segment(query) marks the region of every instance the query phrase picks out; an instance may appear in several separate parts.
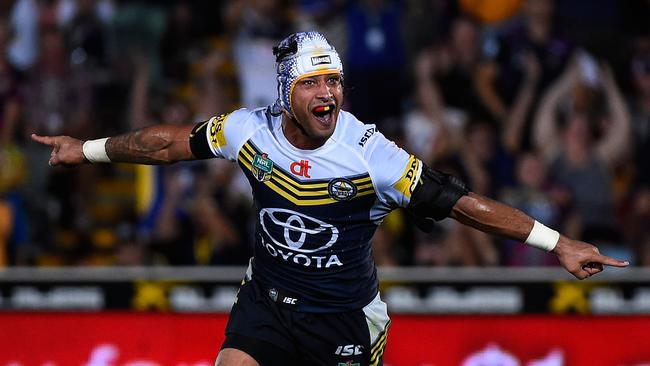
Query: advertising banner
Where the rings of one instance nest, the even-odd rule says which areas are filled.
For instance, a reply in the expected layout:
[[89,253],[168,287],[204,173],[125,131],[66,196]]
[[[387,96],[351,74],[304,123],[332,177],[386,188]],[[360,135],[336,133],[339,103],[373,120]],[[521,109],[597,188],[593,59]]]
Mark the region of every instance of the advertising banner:
[[[439,366],[443,365],[484,366],[496,365],[549,366],[580,365],[635,366],[650,365],[650,316],[549,316],[537,315],[515,316],[421,316],[393,315],[384,366]],[[227,314],[139,313],[99,312],[73,313],[63,312],[5,312],[0,314],[0,366],[61,366],[65,365],[92,366],[211,366],[223,340],[223,332],[227,319]]]
[[[639,315],[650,314],[650,284],[643,282],[553,281],[554,282],[500,283],[408,284],[382,284],[382,298],[393,312],[403,314],[558,314]],[[238,289],[238,283],[233,284],[199,281],[136,280],[132,281],[105,281],[79,282],[71,281],[27,282],[13,283],[0,281],[0,311],[51,311],[55,310],[72,311],[92,311],[121,310],[187,312],[229,312]]]

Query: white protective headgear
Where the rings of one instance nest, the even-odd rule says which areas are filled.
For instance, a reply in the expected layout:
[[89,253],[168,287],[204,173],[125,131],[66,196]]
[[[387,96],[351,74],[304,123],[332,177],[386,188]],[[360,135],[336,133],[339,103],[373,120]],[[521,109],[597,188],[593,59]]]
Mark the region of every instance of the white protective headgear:
[[275,109],[283,109],[289,116],[294,117],[291,105],[291,94],[295,83],[303,77],[333,73],[338,73],[343,76],[342,62],[336,50],[323,35],[315,31],[304,32],[295,33],[282,40],[277,46],[273,48],[273,52],[276,57],[276,66],[278,85],[278,99],[275,104]]

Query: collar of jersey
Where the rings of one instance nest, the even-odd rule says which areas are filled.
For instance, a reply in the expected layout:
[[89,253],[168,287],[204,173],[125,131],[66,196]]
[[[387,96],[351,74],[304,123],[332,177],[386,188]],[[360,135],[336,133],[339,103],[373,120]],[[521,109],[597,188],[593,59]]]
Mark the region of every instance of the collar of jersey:
[[300,149],[296,147],[292,144],[288,140],[284,134],[282,127],[282,115],[274,117],[275,121],[275,134],[277,137],[278,141],[281,145],[289,150],[297,153],[303,155],[317,154],[328,149],[333,146],[334,143],[337,139],[338,134],[341,129],[340,126],[342,115],[342,111],[339,111],[339,115],[337,121],[334,132],[323,145],[315,149]]

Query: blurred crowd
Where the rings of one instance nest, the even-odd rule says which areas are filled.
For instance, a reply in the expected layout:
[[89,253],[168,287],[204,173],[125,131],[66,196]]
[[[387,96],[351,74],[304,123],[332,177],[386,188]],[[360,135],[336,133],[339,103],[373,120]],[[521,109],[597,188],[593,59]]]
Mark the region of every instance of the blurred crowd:
[[[505,202],[572,237],[598,245],[601,251],[641,266],[650,264],[650,2],[643,0],[457,0],[235,0],[231,1],[131,0],[19,0],[0,3],[0,266],[123,265],[243,265],[251,254],[255,220],[250,188],[235,164],[215,159],[163,167],[105,164],[50,168],[47,164],[50,150],[29,141],[29,134],[65,134],[85,139],[114,135],[152,124],[198,122],[236,108],[266,106],[277,98],[272,46],[293,31],[316,29],[327,36],[344,60],[346,100],[344,107],[366,123],[375,123],[381,132],[435,168],[461,176],[474,191]],[[373,239],[376,262],[380,265],[515,266],[557,265],[554,256],[518,243],[494,238],[450,220],[441,221],[430,234],[419,231],[405,212],[399,209],[388,216]]]

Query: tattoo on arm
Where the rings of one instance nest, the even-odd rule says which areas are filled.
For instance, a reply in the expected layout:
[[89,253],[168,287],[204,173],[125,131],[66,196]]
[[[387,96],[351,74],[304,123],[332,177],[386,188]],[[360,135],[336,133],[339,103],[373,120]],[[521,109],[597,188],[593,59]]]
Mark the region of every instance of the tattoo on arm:
[[146,164],[168,164],[177,160],[170,158],[170,148],[173,143],[174,132],[164,126],[154,126],[137,130],[130,133],[109,138],[106,145],[106,152],[111,161],[118,162]]

